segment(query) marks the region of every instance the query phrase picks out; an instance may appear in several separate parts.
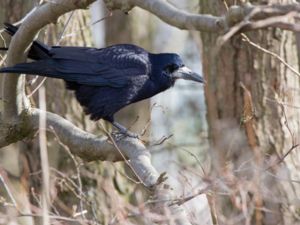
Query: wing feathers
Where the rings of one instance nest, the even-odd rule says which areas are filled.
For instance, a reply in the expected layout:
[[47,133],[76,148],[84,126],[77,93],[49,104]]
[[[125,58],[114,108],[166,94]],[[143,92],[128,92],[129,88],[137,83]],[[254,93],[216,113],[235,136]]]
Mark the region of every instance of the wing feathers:
[[41,60],[36,62],[28,63],[24,63],[18,64],[12,67],[8,67],[0,69],[0,72],[12,73],[16,73],[37,74],[43,76],[62,79],[66,81],[75,82],[79,84],[95,86],[124,87],[127,83],[126,77],[117,76],[119,71],[110,70],[104,67],[102,70],[99,67],[96,74],[95,70],[94,65],[89,63],[76,63],[66,60],[60,60],[59,62],[56,60],[50,59],[48,60]]
[[23,63],[7,68],[2,68],[0,72],[36,74],[38,75],[63,79],[69,82],[75,82],[84,85],[98,86],[121,87],[125,87],[130,79],[137,76],[149,74],[150,69],[148,55],[146,51],[136,46],[130,45],[117,45],[106,48],[100,49],[81,47],[53,47],[50,49],[48,58],[44,58],[40,60],[30,63]]

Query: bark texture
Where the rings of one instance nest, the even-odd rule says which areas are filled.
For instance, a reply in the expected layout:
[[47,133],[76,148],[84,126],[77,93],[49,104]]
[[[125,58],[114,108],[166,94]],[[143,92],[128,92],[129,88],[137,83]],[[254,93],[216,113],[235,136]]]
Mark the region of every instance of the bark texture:
[[[282,155],[290,149],[294,142],[287,125],[291,127],[291,131],[295,137],[299,136],[299,118],[300,112],[293,107],[281,106],[280,101],[292,106],[299,102],[299,77],[285,66],[275,57],[253,45],[253,42],[265,49],[274,53],[288,63],[298,71],[298,62],[294,36],[292,32],[282,31],[275,28],[269,28],[260,31],[246,32],[247,38],[244,34],[233,36],[219,51],[214,47],[218,37],[216,33],[201,33],[203,44],[203,56],[204,72],[207,82],[205,89],[207,108],[207,116],[211,145],[211,156],[214,171],[218,177],[223,177],[229,184],[231,190],[236,190],[236,182],[241,182],[242,178],[253,182],[253,187],[249,188],[242,186],[245,192],[252,195],[253,203],[257,208],[264,207],[271,211],[264,212],[257,209],[244,214],[244,220],[253,224],[291,224],[290,217],[282,214],[285,196],[290,194],[295,184],[282,182],[270,175],[264,169],[271,159]],[[201,13],[220,14],[225,14],[227,10],[222,1],[200,1]],[[237,206],[235,197],[229,194],[229,198],[219,198],[223,205],[222,211],[227,218],[231,218],[243,210]],[[281,173],[292,174],[296,167],[287,169],[286,165],[282,164],[273,168],[272,173],[277,175]],[[291,3],[284,1],[269,1],[273,3]],[[230,5],[235,1],[226,1]],[[242,170],[250,166],[250,170]],[[233,220],[227,219],[226,224]],[[232,204],[229,208],[228,201]],[[295,191],[291,196],[295,196]]]
[[[30,202],[28,197],[29,187],[28,174],[29,176],[29,165],[24,152],[24,143],[18,142],[19,143],[12,144],[6,147],[0,149],[0,165],[1,169],[0,174],[5,183],[7,181],[7,186],[11,191],[20,210],[26,213],[31,213]],[[9,22],[13,23],[18,21],[32,9],[34,2],[30,0],[29,1],[11,0],[4,0],[0,2],[0,27],[5,22]],[[6,223],[12,222],[10,223],[16,222],[21,225],[32,225],[35,223],[31,217],[18,218],[14,218],[12,215],[17,213],[15,209],[5,207],[0,210],[5,215],[11,215],[11,220]],[[3,34],[3,38],[0,39],[0,45],[8,47],[10,36],[6,34]],[[1,196],[5,196],[6,199],[9,203],[11,200],[6,190],[2,188],[4,183],[1,183]],[[3,103],[2,90],[0,87],[0,93],[1,101],[0,111],[3,113]],[[0,86],[2,88],[3,76],[0,76]]]

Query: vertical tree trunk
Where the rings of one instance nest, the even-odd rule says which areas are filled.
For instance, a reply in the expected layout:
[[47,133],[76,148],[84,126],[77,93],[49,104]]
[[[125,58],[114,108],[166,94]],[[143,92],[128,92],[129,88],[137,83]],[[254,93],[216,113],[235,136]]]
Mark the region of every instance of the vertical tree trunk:
[[[244,220],[250,221],[254,224],[294,224],[286,219],[292,216],[283,216],[283,197],[288,196],[291,200],[296,193],[288,191],[295,187],[293,183],[282,182],[270,175],[263,169],[270,165],[268,161],[287,152],[293,143],[289,128],[296,138],[299,134],[299,121],[300,111],[292,107],[281,106],[278,102],[284,102],[290,105],[295,105],[299,100],[299,78],[277,59],[251,44],[241,35],[237,35],[227,42],[218,53],[214,52],[218,34],[202,33],[201,35],[203,42],[203,59],[204,71],[207,81],[205,90],[207,107],[207,116],[211,145],[211,156],[214,165],[213,169],[219,178],[224,178],[231,189],[237,195],[238,188],[243,188],[242,192],[251,195],[250,199],[256,207],[253,214],[244,212],[238,205],[236,196],[230,195],[231,207],[221,208],[227,218],[233,218],[234,213],[244,213]],[[298,70],[297,52],[293,33],[272,28],[245,33],[252,42],[269,51],[273,52]],[[210,1],[200,0],[201,12],[217,15],[225,14],[226,8],[223,1],[214,0]],[[290,176],[294,173],[296,167],[288,163],[274,167],[270,170],[276,175],[283,172]],[[253,181],[253,187],[242,186],[241,178]],[[271,3],[289,3],[285,0],[278,0]],[[236,1],[226,1],[229,5]],[[268,209],[266,211],[260,210],[262,208]],[[250,207],[249,201],[247,207]]]

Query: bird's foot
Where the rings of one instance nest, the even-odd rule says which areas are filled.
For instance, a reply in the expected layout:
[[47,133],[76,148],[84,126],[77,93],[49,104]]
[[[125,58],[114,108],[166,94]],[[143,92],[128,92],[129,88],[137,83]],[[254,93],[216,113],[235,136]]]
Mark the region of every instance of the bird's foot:
[[139,135],[128,130],[125,132],[118,130],[120,131],[113,132],[114,135],[121,137],[127,137],[140,139],[140,135]]
[[118,130],[118,132],[114,132],[114,134],[119,135],[127,136],[128,137],[140,139],[140,135],[130,131],[125,127],[120,124],[116,122],[113,122],[112,125],[116,127]]

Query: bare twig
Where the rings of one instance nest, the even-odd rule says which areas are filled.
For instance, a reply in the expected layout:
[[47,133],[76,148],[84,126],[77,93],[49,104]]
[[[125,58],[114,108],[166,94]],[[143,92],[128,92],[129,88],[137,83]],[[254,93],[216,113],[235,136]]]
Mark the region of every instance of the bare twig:
[[[49,218],[53,220],[58,220],[72,222],[81,223],[79,224],[85,225],[88,223],[85,223],[90,221],[82,221],[78,219],[74,218],[66,217],[63,216],[49,215]],[[21,214],[17,217],[34,217],[43,218],[43,215],[39,214],[25,214],[19,213]]]
[[300,109],[300,106],[298,105],[296,105],[285,102],[274,99],[273,99],[266,97],[265,99],[270,102],[278,104],[292,108],[296,109]]
[[212,184],[211,184],[206,187],[199,190],[195,193],[188,196],[184,196],[184,197],[173,200],[171,201],[173,202],[169,204],[172,205],[179,205],[179,206],[193,199],[198,196],[207,192],[212,189]]
[[288,151],[281,156],[274,162],[270,165],[264,170],[268,170],[276,165],[277,165],[284,161],[285,158],[294,150],[299,147],[300,144],[296,143],[295,140],[294,135],[289,126],[287,116],[285,112],[285,110],[284,105],[283,105],[279,103],[280,107],[281,107],[282,111],[285,121],[285,125],[287,128],[292,140],[292,145]]
[[293,11],[291,11],[286,14],[281,16],[277,16],[271,17],[253,22],[246,24],[243,28],[239,29],[242,31],[247,30],[252,30],[263,29],[269,27],[274,27],[279,28],[284,30],[288,30],[297,32],[300,31],[300,25],[295,22],[295,18],[298,16],[299,12]]
[[153,146],[156,146],[161,145],[166,141],[172,137],[173,137],[173,134],[169,134],[171,135],[160,137],[162,138],[155,143],[151,145]]
[[277,54],[266,49],[253,42],[244,34],[242,34],[243,40],[250,44],[252,46],[260,50],[265,53],[270,55],[278,60],[285,66],[290,70],[297,76],[300,78],[300,73],[290,65],[283,59],[278,55]]
[[129,167],[138,179],[143,185],[147,187],[145,183],[143,181],[139,175],[135,170],[135,168],[133,168],[133,167],[127,159],[125,155],[122,152],[117,144],[115,140],[109,132],[106,132],[104,127],[102,127],[103,129],[106,133],[112,142],[116,149],[122,157],[124,161]]
[[17,203],[12,193],[9,188],[8,184],[6,183],[8,183],[8,179],[5,171],[0,168],[0,179],[3,184],[6,191],[12,203],[15,208],[19,208],[17,207]]
[[[52,130],[61,146],[63,146],[63,147],[66,151],[74,163],[76,170],[77,174],[77,178],[78,186],[77,188],[79,192],[80,210],[80,212],[84,212],[83,198],[85,198],[85,196],[82,190],[81,172],[80,171],[81,163],[78,162],[75,157],[71,152],[68,146],[64,145],[61,141],[52,126]],[[83,220],[86,220],[85,213],[81,213],[80,215],[81,215]],[[74,186],[74,183],[73,184]]]

